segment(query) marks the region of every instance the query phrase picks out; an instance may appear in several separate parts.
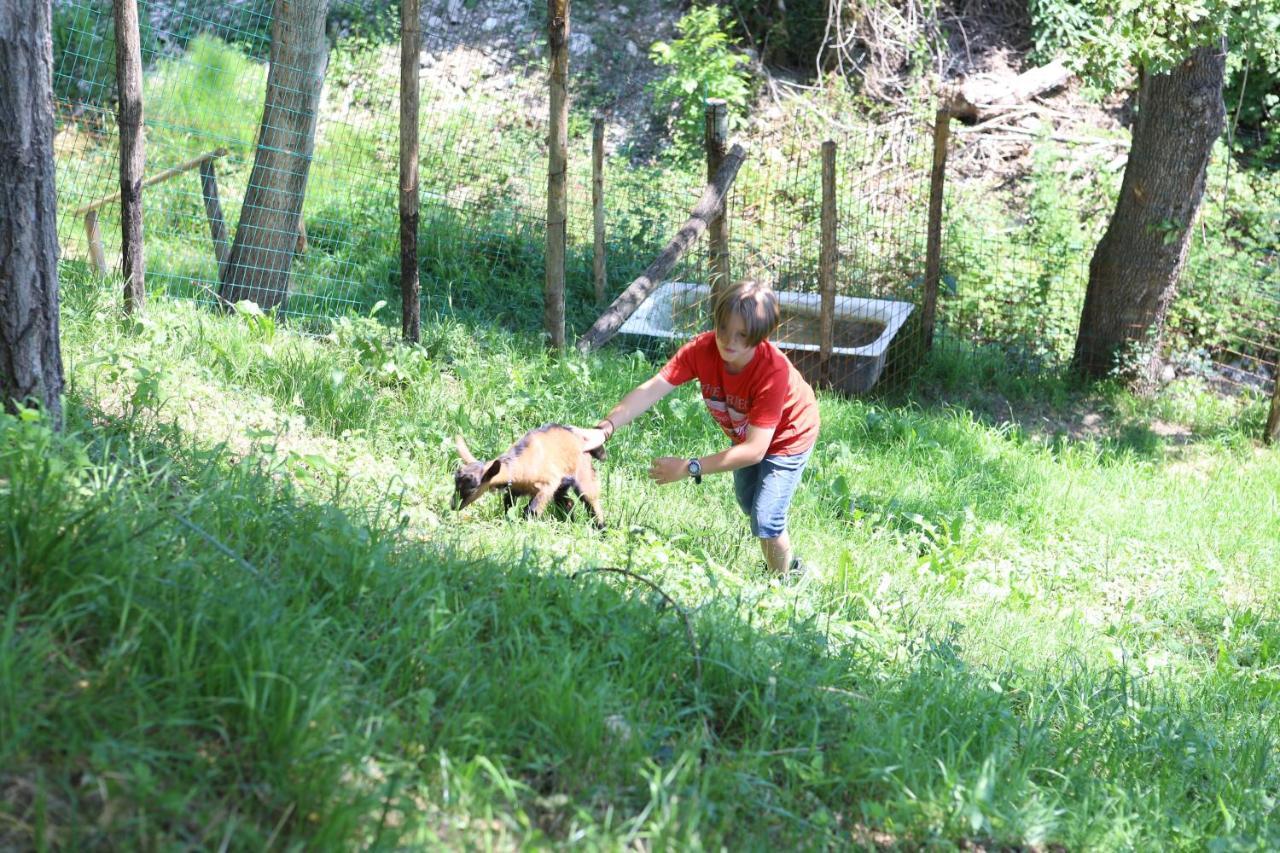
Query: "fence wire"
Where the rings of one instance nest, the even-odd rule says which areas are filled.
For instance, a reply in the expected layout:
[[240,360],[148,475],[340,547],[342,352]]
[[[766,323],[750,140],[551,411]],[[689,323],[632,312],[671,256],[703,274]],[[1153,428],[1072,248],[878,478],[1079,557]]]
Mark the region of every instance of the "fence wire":
[[[168,174],[144,190],[144,244],[148,290],[207,302],[248,297],[299,318],[322,318],[369,305],[395,273],[396,156],[398,111],[393,83],[390,98],[363,90],[363,84],[398,69],[398,50],[393,43],[356,61],[329,62],[322,21],[318,24],[323,51],[315,66],[282,56],[275,111],[264,126],[272,25],[270,0],[254,0],[231,7],[206,4],[191,9],[143,0],[140,4],[147,181]],[[103,272],[119,270],[120,226],[113,6],[104,0],[75,0],[58,5],[55,17],[55,84],[60,243],[65,260],[91,263]],[[295,157],[289,134],[305,133],[308,122],[316,124],[310,152]],[[296,28],[277,26],[278,34],[294,39],[308,37]],[[305,199],[298,178],[305,173]],[[370,269],[369,258],[385,259]],[[255,179],[255,159],[263,160]]]
[[[397,190],[399,47],[393,26],[373,36],[326,36],[326,61],[278,83],[275,118],[263,126],[273,29],[271,0],[222,4],[196,0],[174,5],[145,0],[141,4],[146,152],[145,242],[149,289],[209,303],[230,293],[281,307],[289,317],[317,321],[398,297]],[[776,338],[809,377],[855,394],[901,383],[928,357],[979,358],[1009,373],[1060,372],[1071,358],[1099,228],[1043,215],[1052,197],[996,214],[964,196],[963,184],[948,176],[933,354],[926,353],[923,323],[933,117],[822,123],[811,117],[756,142],[735,183],[727,205],[731,276],[766,278],[783,296],[785,323]],[[420,76],[420,267],[423,313],[462,313],[524,332],[540,331],[544,272],[548,129],[545,9],[535,2],[514,18],[443,1],[425,4]],[[659,34],[643,32],[616,7],[577,9],[574,20],[592,32],[619,29],[621,52],[572,34],[566,294],[569,333],[582,333],[602,310],[594,295],[590,116],[599,113],[605,122],[606,303],[643,270],[684,221],[702,191],[701,165],[671,170],[649,92],[658,70],[635,60]],[[55,9],[55,76],[60,244],[65,258],[110,270],[120,265],[114,34],[109,0],[64,0]],[[1165,351],[1174,372],[1200,375],[1219,387],[1272,390],[1280,357],[1280,276],[1275,249],[1240,250],[1224,264],[1223,243],[1198,234],[1182,277]],[[682,260],[620,339],[624,345],[663,353],[709,323],[710,258],[705,237]],[[836,145],[833,351],[825,363],[819,354],[822,218],[821,143],[829,137]],[[305,125],[316,123],[311,156],[270,159],[270,135]],[[237,254],[237,243],[253,244],[246,222],[265,232],[252,252]],[[289,174],[307,168],[305,196]],[[776,105],[789,98],[771,82]]]

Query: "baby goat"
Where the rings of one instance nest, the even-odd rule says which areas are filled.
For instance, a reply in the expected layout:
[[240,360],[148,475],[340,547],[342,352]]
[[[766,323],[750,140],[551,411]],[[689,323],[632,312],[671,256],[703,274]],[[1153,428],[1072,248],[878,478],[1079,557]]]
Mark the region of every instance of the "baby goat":
[[504,505],[509,509],[519,496],[531,496],[525,511],[526,516],[539,516],[551,500],[570,511],[574,503],[570,490],[576,492],[591,509],[596,527],[603,528],[604,518],[599,499],[599,483],[590,457],[605,459],[603,445],[586,452],[581,434],[561,424],[548,424],[529,431],[503,454],[494,459],[481,461],[476,459],[461,436],[455,436],[456,446],[464,464],[455,472],[455,492],[452,503],[454,509],[461,510],[491,490],[504,491]]

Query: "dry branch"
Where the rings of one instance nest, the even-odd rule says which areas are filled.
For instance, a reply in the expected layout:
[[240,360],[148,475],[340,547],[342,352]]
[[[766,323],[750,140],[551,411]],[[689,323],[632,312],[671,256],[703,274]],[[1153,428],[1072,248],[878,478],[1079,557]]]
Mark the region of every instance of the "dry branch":
[[729,151],[714,178],[707,186],[690,216],[663,250],[642,275],[633,281],[577,342],[577,348],[584,353],[601,346],[613,337],[624,322],[654,290],[679,259],[707,228],[710,221],[721,210],[724,200],[746,156],[745,148],[736,143]]

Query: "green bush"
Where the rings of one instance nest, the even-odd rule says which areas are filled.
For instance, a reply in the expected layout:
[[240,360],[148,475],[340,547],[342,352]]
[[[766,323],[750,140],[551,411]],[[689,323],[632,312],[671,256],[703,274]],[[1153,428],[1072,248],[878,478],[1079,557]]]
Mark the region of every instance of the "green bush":
[[670,43],[657,41],[651,49],[651,56],[657,64],[668,69],[667,74],[653,86],[656,106],[673,112],[671,129],[677,155],[687,156],[699,147],[704,133],[704,101],[708,98],[720,98],[728,103],[730,129],[741,124],[751,94],[750,77],[745,68],[746,56],[734,52],[734,42],[725,30],[727,12],[718,7],[693,7],[676,25],[681,36]]

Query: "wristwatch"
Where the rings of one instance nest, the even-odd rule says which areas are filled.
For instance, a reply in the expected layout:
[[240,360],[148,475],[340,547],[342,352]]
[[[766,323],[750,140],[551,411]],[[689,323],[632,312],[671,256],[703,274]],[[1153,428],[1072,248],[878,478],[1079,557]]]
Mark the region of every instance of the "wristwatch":
[[691,458],[688,462],[687,469],[695,484],[701,484],[702,476],[702,469],[699,460],[696,458]]

